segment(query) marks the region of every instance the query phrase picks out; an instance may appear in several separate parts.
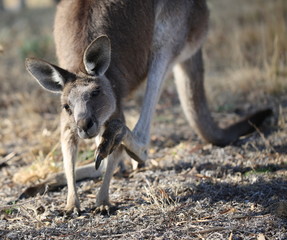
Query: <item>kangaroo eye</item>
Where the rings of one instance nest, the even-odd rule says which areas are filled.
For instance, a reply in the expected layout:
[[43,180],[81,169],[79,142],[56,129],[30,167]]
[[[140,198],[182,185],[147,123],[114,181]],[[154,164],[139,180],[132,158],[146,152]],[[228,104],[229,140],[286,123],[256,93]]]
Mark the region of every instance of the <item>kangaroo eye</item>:
[[98,96],[100,92],[100,88],[98,86],[98,88],[91,92],[91,96],[93,97]]
[[67,113],[71,114],[72,112],[69,105],[68,104],[64,104],[63,107],[67,112]]

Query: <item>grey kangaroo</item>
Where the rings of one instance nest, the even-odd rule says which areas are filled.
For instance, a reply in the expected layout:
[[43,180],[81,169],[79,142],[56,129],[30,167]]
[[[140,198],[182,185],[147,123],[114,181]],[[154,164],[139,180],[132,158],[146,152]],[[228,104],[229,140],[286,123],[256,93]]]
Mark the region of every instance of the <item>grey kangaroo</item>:
[[[75,167],[78,139],[84,139],[96,137],[100,138],[96,154],[96,169],[100,168],[102,159],[107,158],[107,165],[103,182],[97,196],[96,208],[100,210],[109,209],[109,186],[115,168],[127,152],[131,158],[142,164],[146,161],[150,137],[150,131],[151,123],[164,81],[168,74],[173,73],[180,101],[187,120],[197,133],[206,141],[216,145],[223,146],[232,143],[240,136],[254,131],[253,125],[260,125],[265,118],[270,114],[269,110],[260,111],[249,117],[224,129],[220,128],[214,121],[208,108],[204,89],[203,64],[201,48],[207,33],[208,25],[208,10],[205,0],[88,0],[62,0],[57,7],[54,28],[54,34],[57,55],[60,67],[41,60],[31,58],[26,60],[26,68],[42,87],[52,92],[61,94],[61,101],[63,109],[61,115],[61,141],[65,173],[67,179],[68,191],[66,211],[80,210],[80,206],[75,183],[76,178]],[[147,83],[142,108],[138,122],[132,131],[126,126],[123,111],[124,99],[139,86],[146,78]],[[81,175],[88,175],[92,173],[82,169]]]

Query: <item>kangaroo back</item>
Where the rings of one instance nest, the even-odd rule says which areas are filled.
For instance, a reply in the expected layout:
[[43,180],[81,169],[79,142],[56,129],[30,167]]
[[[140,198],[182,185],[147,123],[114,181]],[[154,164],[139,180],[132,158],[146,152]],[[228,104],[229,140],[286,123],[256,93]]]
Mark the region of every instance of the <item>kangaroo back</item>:
[[110,39],[111,45],[111,59],[110,66],[106,74],[109,80],[114,82],[122,95],[128,94],[138,86],[145,78],[147,74],[149,62],[149,58],[152,42],[154,23],[154,9],[152,0],[143,1],[139,0],[126,0],[123,5],[119,0],[108,1],[104,0],[93,1],[89,0],[85,1],[75,1],[63,0],[58,4],[54,27],[54,37],[56,45],[57,56],[61,67],[72,72],[84,71],[82,58],[84,51],[91,42],[99,36],[106,35]]

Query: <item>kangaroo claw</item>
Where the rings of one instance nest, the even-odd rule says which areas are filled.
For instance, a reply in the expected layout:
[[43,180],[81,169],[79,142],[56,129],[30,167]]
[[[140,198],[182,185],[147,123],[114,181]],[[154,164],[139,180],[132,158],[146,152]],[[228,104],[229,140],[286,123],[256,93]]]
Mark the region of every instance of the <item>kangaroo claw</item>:
[[96,158],[95,165],[96,170],[98,170],[98,168],[99,168],[101,163],[104,158],[103,156],[99,154]]

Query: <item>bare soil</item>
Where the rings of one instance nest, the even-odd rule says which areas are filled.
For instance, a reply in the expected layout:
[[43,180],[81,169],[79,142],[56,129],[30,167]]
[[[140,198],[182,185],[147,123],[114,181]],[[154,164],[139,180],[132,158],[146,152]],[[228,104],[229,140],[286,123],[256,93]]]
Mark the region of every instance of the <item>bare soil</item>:
[[[30,9],[20,13],[11,12],[0,14],[0,44],[4,50],[0,57],[0,212],[0,239],[213,239],[227,239],[231,240],[250,239],[287,239],[287,97],[286,93],[287,63],[287,5],[285,1],[245,0],[239,4],[236,0],[209,1],[211,12],[210,34],[204,49],[204,56],[206,64],[206,86],[211,108],[220,125],[225,126],[259,109],[270,107],[274,112],[273,116],[265,122],[263,127],[253,133],[240,139],[230,146],[220,148],[203,142],[188,125],[181,110],[172,79],[168,80],[159,103],[153,125],[149,159],[145,168],[123,174],[117,173],[112,180],[110,191],[111,202],[115,205],[115,210],[106,215],[97,214],[94,207],[95,199],[102,179],[88,180],[77,183],[82,213],[68,216],[63,213],[67,191],[66,187],[32,198],[14,202],[25,188],[51,173],[62,170],[59,142],[58,113],[58,96],[47,95],[25,72],[23,64],[25,56],[36,56],[55,62],[54,49],[51,32],[55,8]],[[93,141],[80,143],[80,165],[93,160]],[[131,115],[138,111],[139,96],[136,101],[130,101],[127,106],[127,113]]]

